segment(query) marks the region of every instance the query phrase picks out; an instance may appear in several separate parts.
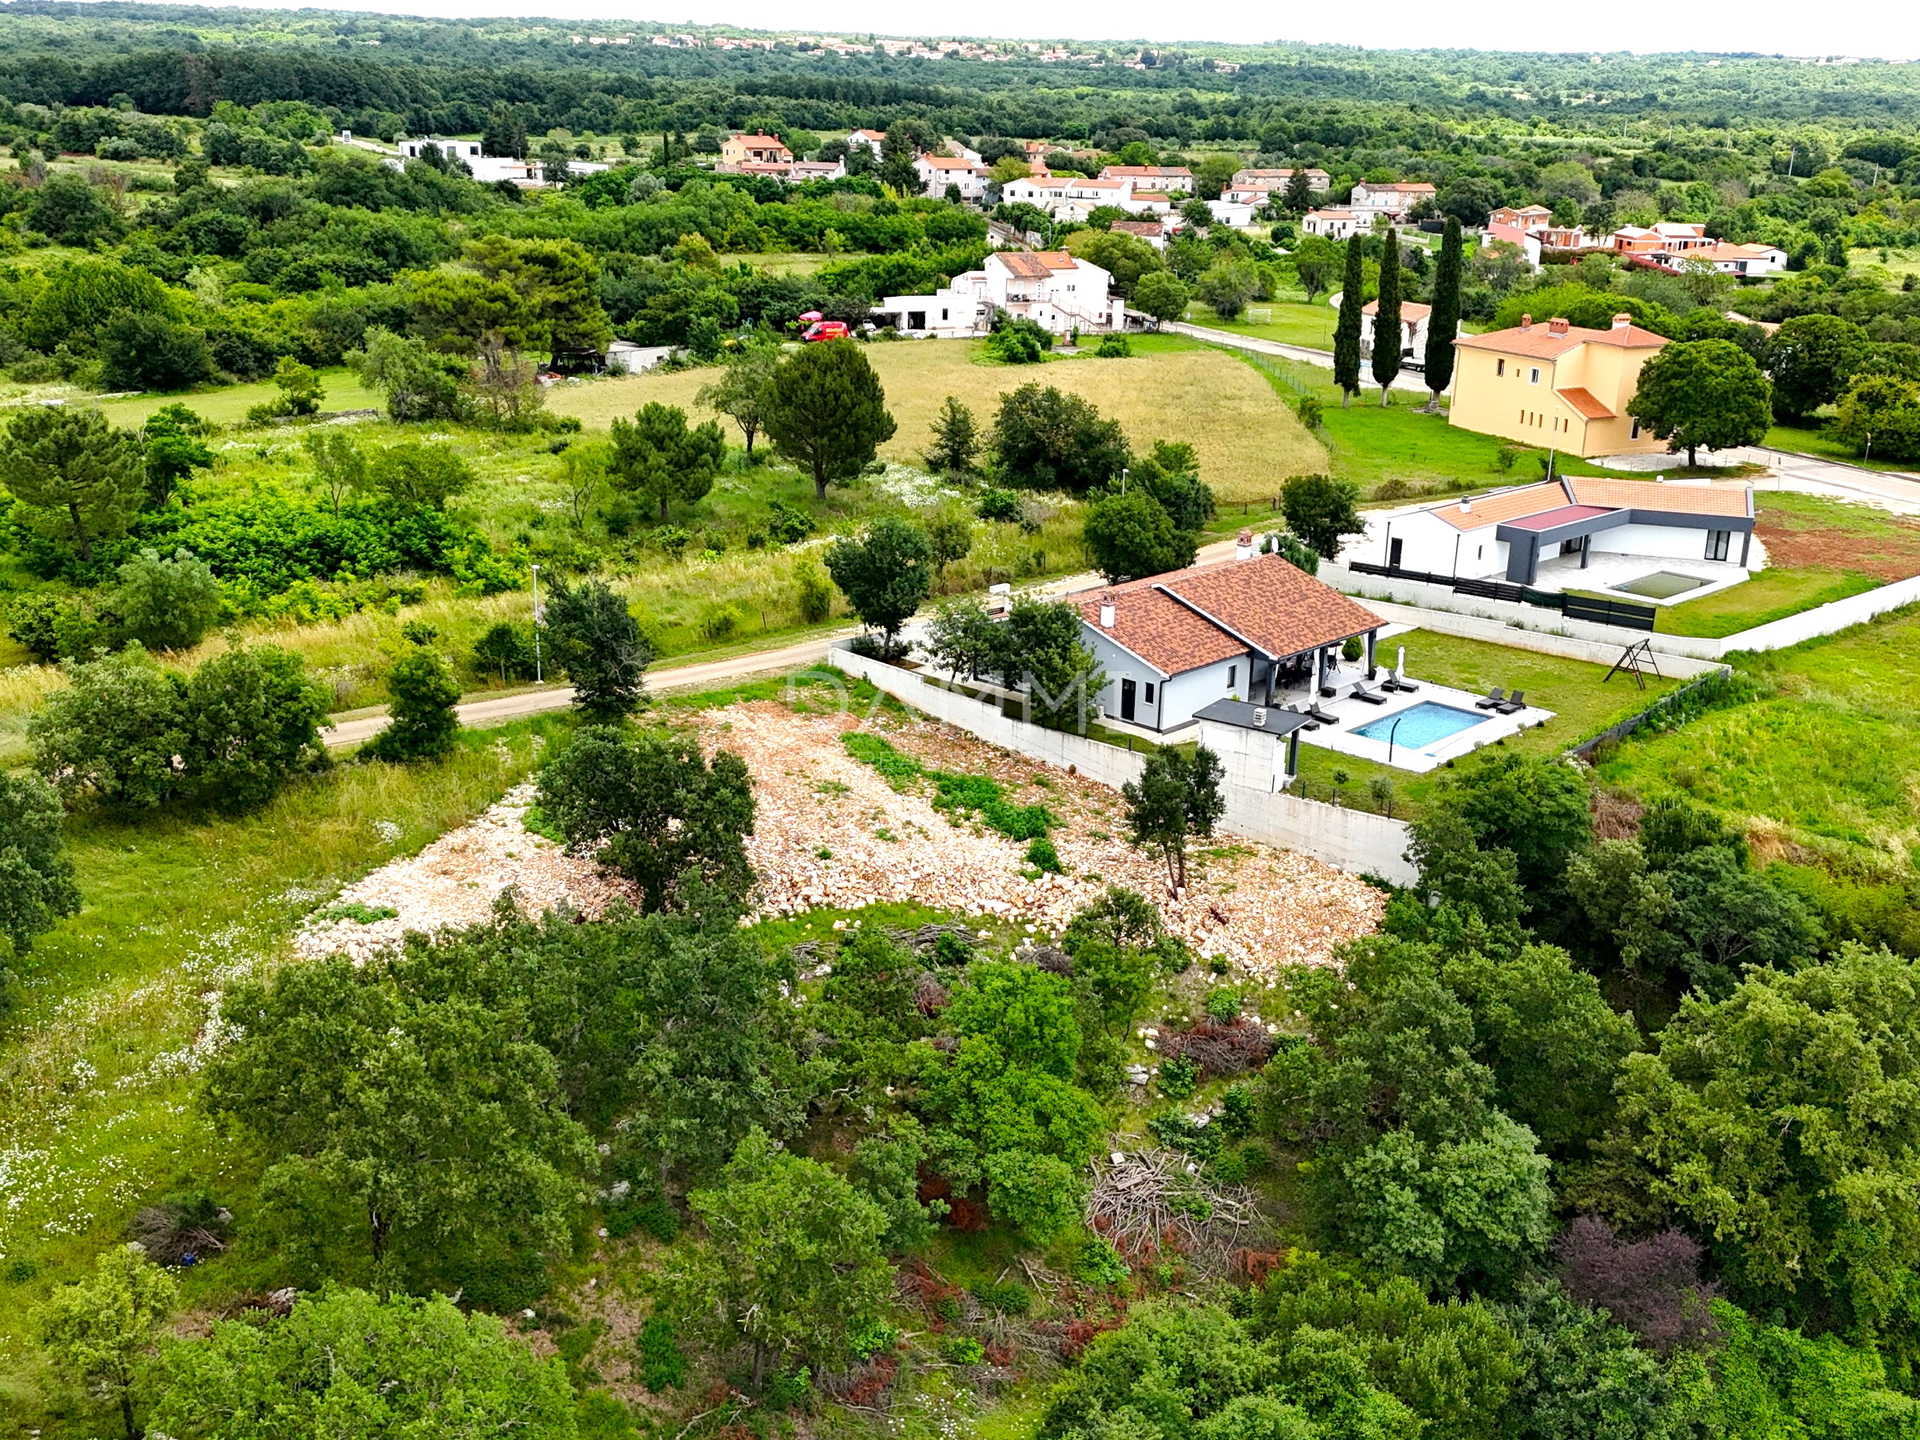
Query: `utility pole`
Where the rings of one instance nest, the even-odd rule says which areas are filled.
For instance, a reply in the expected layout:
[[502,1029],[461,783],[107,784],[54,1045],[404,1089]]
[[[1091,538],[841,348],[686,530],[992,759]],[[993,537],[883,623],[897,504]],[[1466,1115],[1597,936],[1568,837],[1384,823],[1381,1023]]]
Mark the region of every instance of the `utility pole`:
[[538,586],[539,565],[534,563],[531,567],[533,602],[533,629],[536,664],[536,683],[543,683],[542,655],[540,634],[542,618]]

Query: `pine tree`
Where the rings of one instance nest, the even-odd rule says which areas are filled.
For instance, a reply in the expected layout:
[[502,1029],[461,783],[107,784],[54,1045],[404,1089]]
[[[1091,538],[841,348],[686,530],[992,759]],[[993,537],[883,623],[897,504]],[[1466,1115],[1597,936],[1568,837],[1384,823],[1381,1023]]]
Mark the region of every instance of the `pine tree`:
[[1363,237],[1356,233],[1348,241],[1342,296],[1334,337],[1334,376],[1336,384],[1342,389],[1342,407],[1347,408],[1360,386],[1360,341],[1364,300]]
[[1400,371],[1402,342],[1401,278],[1397,230],[1389,226],[1386,232],[1385,245],[1380,267],[1376,314],[1373,329],[1372,375],[1381,388],[1381,405],[1386,408],[1390,403],[1392,381]]
[[1297,214],[1304,213],[1311,208],[1311,182],[1304,167],[1295,170],[1288,180],[1284,190],[1284,203],[1287,210]]
[[1432,397],[1425,409],[1431,414],[1438,411],[1441,396],[1451,381],[1455,361],[1454,342],[1461,309],[1460,295],[1463,265],[1461,228],[1458,219],[1450,218],[1446,223],[1435,279],[1424,360],[1424,376]]

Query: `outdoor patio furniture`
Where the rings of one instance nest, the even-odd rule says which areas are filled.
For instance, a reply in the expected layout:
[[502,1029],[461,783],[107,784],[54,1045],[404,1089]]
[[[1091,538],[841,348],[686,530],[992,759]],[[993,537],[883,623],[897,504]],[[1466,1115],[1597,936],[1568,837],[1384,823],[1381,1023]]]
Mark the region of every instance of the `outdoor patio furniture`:
[[1411,682],[1389,670],[1386,678],[1381,684],[1381,689],[1389,692],[1410,694],[1418,691],[1419,687],[1417,683]]
[[1505,702],[1505,693],[1503,687],[1492,687],[1486,697],[1475,702],[1476,707],[1485,710],[1493,710]]
[[1316,702],[1312,708],[1305,712],[1313,719],[1323,725],[1336,728],[1339,722],[1338,717],[1321,709]]
[[1356,683],[1351,692],[1352,698],[1359,700],[1370,705],[1380,706],[1387,704],[1387,697],[1368,690],[1363,683]]
[[1493,707],[1500,713],[1509,715],[1517,713],[1526,708],[1525,692],[1521,690],[1515,690],[1508,699]]

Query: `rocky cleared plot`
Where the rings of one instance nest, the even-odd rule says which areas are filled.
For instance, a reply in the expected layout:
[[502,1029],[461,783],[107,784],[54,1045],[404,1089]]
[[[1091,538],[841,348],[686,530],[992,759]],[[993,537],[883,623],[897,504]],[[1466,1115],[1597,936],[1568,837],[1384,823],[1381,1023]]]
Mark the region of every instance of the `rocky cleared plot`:
[[[1125,885],[1157,900],[1170,927],[1200,950],[1261,976],[1282,965],[1326,962],[1334,945],[1375,928],[1385,897],[1358,879],[1302,855],[1224,839],[1190,873],[1193,883],[1184,897],[1169,897],[1163,868],[1125,844],[1119,795],[1098,784],[984,745],[959,731],[924,720],[885,725],[894,746],[939,770],[990,775],[1020,804],[1046,804],[1062,822],[1052,837],[1068,875],[1033,875],[1023,842],[1010,841],[975,820],[953,821],[932,806],[933,786],[913,780],[897,791],[876,771],[845,753],[840,736],[860,723],[853,715],[808,715],[763,701],[706,713],[699,719],[703,742],[741,753],[754,776],[760,813],[748,849],[760,881],[754,902],[761,916],[787,916],[819,908],[852,909],[877,902],[913,902],[963,915],[996,917],[1051,935],[1108,883]],[[593,916],[625,892],[617,881],[520,826],[531,792],[523,787],[475,822],[348,888],[335,903],[396,910],[392,919],[314,922],[298,939],[301,952],[366,954],[409,930],[471,924],[486,920],[499,893],[511,885],[529,912],[564,905]]]

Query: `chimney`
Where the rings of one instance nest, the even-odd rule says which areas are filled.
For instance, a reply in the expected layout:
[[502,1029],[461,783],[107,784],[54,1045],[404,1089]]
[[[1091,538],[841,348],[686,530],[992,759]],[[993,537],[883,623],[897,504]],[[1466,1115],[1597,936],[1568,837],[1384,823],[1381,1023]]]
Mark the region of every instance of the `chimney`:
[[1102,629],[1112,629],[1115,623],[1115,606],[1111,603],[1104,603],[1100,606],[1099,615],[1099,622]]
[[1632,323],[1632,316],[1623,312],[1612,317],[1611,328],[1616,331],[1629,328]]
[[1463,498],[1460,503],[1460,510],[1463,515],[1471,513],[1471,500],[1468,498]]
[[1549,334],[1555,336],[1563,336],[1567,333],[1569,326],[1568,320],[1564,318],[1554,318],[1549,321]]
[[1255,551],[1252,530],[1244,527],[1237,536],[1235,546],[1235,559],[1241,561],[1249,560],[1254,557]]
[[1532,316],[1528,313],[1523,313],[1520,318],[1519,329],[1524,332],[1530,330],[1532,323]]

